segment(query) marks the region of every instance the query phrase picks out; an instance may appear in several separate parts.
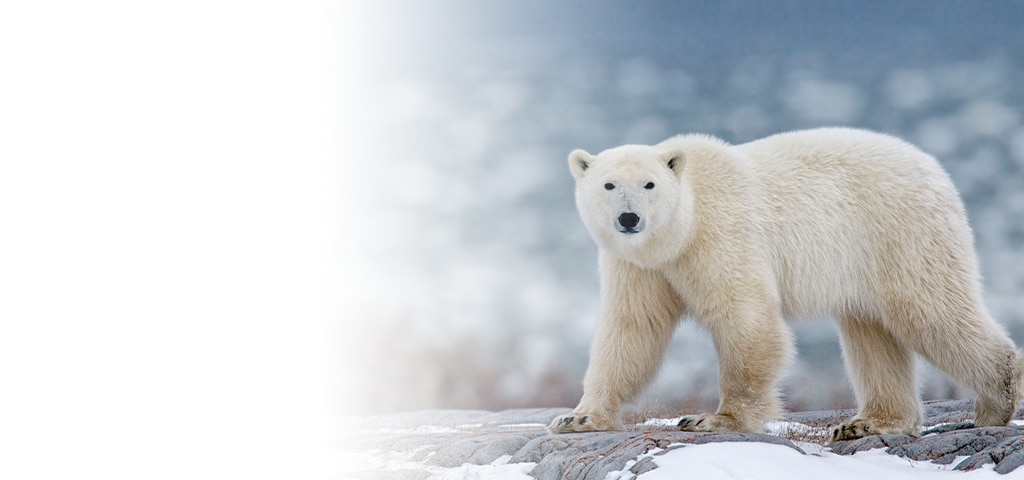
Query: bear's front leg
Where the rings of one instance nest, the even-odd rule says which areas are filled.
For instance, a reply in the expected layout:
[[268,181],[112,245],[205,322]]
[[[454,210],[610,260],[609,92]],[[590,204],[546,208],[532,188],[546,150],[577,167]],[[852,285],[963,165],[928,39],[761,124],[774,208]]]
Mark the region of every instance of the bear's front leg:
[[660,364],[675,327],[683,313],[682,301],[660,272],[642,269],[624,261],[601,254],[602,292],[602,318],[591,350],[590,361],[584,381],[584,394],[579,404],[572,413],[555,418],[548,427],[552,433],[622,430],[620,414],[622,404],[631,400],[651,381]]
[[760,306],[749,306],[733,315],[702,320],[711,332],[719,359],[720,369],[720,404],[717,413],[685,416],[678,422],[679,429],[686,431],[720,431],[763,432],[765,422],[778,416],[780,412],[778,397],[775,385],[792,355],[792,337],[785,323],[771,304],[766,303]]

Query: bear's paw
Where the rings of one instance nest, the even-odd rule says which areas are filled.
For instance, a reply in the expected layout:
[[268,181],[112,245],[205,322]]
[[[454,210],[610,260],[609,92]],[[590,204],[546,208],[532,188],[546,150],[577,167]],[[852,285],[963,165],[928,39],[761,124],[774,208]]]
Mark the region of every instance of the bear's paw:
[[901,434],[914,436],[918,434],[918,428],[914,427],[904,427],[889,425],[870,419],[856,418],[847,422],[843,422],[832,429],[831,441],[853,440],[872,435],[878,435]]
[[590,432],[601,431],[616,431],[623,430],[621,423],[614,417],[604,414],[596,413],[574,412],[569,414],[558,416],[549,424],[548,429],[552,434],[563,433]]
[[679,429],[683,431],[700,432],[724,432],[749,431],[738,422],[736,418],[730,415],[725,415],[705,413],[706,414],[690,415],[682,417],[678,424]]

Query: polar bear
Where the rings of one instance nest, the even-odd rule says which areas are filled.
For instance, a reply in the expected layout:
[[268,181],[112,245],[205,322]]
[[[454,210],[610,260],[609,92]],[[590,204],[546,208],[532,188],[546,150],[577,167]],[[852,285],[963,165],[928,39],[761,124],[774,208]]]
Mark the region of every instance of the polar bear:
[[584,381],[584,395],[572,413],[555,418],[548,429],[555,433],[621,429],[620,411],[655,375],[677,322],[690,315],[711,333],[720,363],[720,404],[716,413],[686,416],[678,423],[681,430],[758,432],[781,412],[776,384],[793,353],[793,339],[783,319],[832,316],[838,321],[843,357],[854,386],[859,413],[833,429],[834,441],[888,433],[917,434],[921,427],[922,411],[915,380],[915,352],[977,394],[976,426],[1007,425],[1021,398],[1022,359],[1013,343],[982,305],[972,236],[961,201],[950,180],[935,159],[900,139],[873,132],[840,127],[782,133],[735,147],[708,135],[680,135],[653,146],[625,145],[594,155],[576,149],[567,158],[576,183],[576,201],[583,223],[599,247],[602,314]]

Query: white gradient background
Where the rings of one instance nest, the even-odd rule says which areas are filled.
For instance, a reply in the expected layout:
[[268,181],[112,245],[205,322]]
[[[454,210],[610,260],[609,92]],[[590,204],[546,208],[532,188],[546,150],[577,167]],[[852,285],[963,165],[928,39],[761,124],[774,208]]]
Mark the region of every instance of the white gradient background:
[[5,2],[0,8],[0,393],[0,478],[130,478],[135,479],[316,478],[325,474],[328,414],[329,327],[339,304],[327,291],[337,290],[340,250],[336,226],[340,169],[344,44],[357,20],[334,2],[214,1]]

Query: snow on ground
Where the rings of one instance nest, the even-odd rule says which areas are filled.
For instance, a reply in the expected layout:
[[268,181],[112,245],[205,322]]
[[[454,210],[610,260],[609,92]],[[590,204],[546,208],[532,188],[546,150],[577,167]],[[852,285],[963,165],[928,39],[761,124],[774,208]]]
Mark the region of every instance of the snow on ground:
[[511,456],[505,455],[486,465],[475,465],[467,463],[458,467],[448,468],[430,465],[422,461],[411,460],[421,451],[398,452],[375,450],[370,452],[349,453],[341,452],[335,459],[336,471],[347,472],[354,466],[359,466],[357,471],[341,474],[335,477],[341,480],[363,480],[363,475],[370,471],[387,471],[396,472],[396,478],[401,478],[397,472],[408,471],[425,471],[431,473],[430,480],[535,480],[527,474],[536,465],[532,463],[507,463]]
[[[832,453],[831,449],[818,443],[792,440],[805,454],[786,446],[755,442],[732,442],[682,446],[674,444],[665,449],[653,449],[626,463],[622,470],[608,473],[605,480],[654,480],[686,478],[699,478],[703,480],[730,479],[760,479],[826,478],[833,480],[876,478],[914,479],[918,478],[1005,479],[1014,477],[997,474],[991,465],[965,472],[952,469],[966,457],[960,457],[946,465],[908,459],[885,453],[884,449],[875,449],[846,456]],[[450,469],[426,463],[433,454],[423,455],[425,448],[402,452],[375,450],[339,454],[335,461],[342,471],[358,464],[360,472],[339,475],[342,480],[361,478],[359,473],[374,470],[396,472],[396,478],[402,478],[400,471],[429,472],[431,480],[531,480],[529,474],[536,463],[508,463],[511,457],[505,455],[486,465],[465,464]],[[792,439],[827,439],[828,429],[790,421],[772,421],[765,424],[767,433]],[[423,426],[411,429],[384,428],[363,430],[363,434],[371,432],[421,434],[455,432],[478,427],[482,424],[466,424],[454,429],[437,426]],[[640,425],[661,428],[673,426],[679,422],[678,418],[651,418]],[[658,468],[638,475],[630,472],[630,467],[649,457]],[[499,430],[529,427],[536,428],[542,424],[529,423],[497,426]],[[1024,424],[1023,420],[1013,420],[1014,425]]]
[[[967,480],[1012,478],[995,473],[989,464],[981,469],[965,472],[952,470],[954,466],[966,457],[959,457],[948,466],[925,461],[916,461],[887,454],[881,448],[846,456],[834,454],[827,448],[814,443],[796,442],[807,454],[801,454],[786,446],[752,442],[731,442],[687,446],[659,455],[662,450],[655,449],[637,458],[651,457],[658,468],[635,477],[629,470],[636,462],[628,462],[621,471],[609,473],[605,480],[672,480],[682,478],[698,478],[704,480],[730,479],[788,480],[796,478],[826,478],[836,480],[874,478],[885,479],[889,478],[910,479],[958,478]],[[412,470],[430,471],[432,480],[533,480],[528,474],[535,464],[531,463],[507,464],[509,457],[505,456],[487,465],[466,464],[453,468],[438,467],[408,460],[412,455],[378,451],[364,454],[357,458],[338,459],[391,471]],[[344,480],[360,478],[343,474],[340,478]]]
[[[755,442],[690,445],[659,455],[660,450],[653,450],[638,458],[650,457],[659,468],[636,477],[643,480],[652,480],[686,478],[699,478],[703,480],[756,478],[761,479],[828,478],[832,480],[872,478],[944,478],[1006,478],[992,470],[992,464],[970,472],[952,471],[954,467],[966,457],[960,457],[946,466],[928,461],[917,461],[888,454],[882,449],[875,449],[848,456],[833,454],[830,449],[817,443],[794,441],[806,454],[801,454],[788,447]],[[814,427],[792,421],[770,421],[765,425],[767,433],[788,438],[827,438],[829,432],[827,427]],[[674,426],[681,417],[667,419],[652,418],[642,424],[649,426]],[[629,469],[636,463],[630,461],[618,475],[609,474],[608,479],[634,479]],[[1014,420],[1011,424],[1022,425],[1024,421]]]
[[756,478],[761,479],[826,478],[834,480],[874,478],[898,478],[903,479],[926,478],[959,478],[970,479],[993,478],[1006,478],[992,470],[991,466],[970,472],[950,471],[957,462],[947,465],[915,461],[890,455],[879,449],[861,452],[851,456],[837,455],[817,445],[805,455],[784,446],[752,442],[748,443],[716,443],[686,446],[652,458],[659,468],[636,477],[642,480],[654,480],[688,478],[699,478],[703,480]]
[[503,480],[535,480],[527,474],[536,464],[529,463],[506,464],[509,457],[505,456],[488,465],[476,465],[466,464],[459,467],[448,469],[434,477],[440,480],[484,479]]

